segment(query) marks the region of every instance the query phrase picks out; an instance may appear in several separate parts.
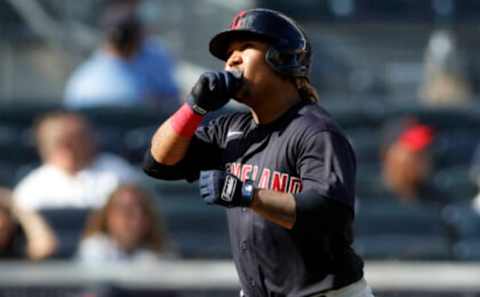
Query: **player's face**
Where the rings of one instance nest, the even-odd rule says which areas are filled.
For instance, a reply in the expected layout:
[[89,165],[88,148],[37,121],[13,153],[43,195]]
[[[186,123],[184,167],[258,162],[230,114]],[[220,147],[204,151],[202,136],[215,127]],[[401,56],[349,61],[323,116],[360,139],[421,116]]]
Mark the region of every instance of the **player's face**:
[[279,76],[265,60],[265,54],[269,47],[268,43],[252,40],[239,40],[231,43],[227,53],[229,58],[227,60],[225,64],[225,70],[240,70],[243,74],[244,80],[244,84],[238,93],[235,97],[238,101],[242,102],[250,106],[255,106],[256,100],[260,100],[270,89],[275,87],[279,80]]

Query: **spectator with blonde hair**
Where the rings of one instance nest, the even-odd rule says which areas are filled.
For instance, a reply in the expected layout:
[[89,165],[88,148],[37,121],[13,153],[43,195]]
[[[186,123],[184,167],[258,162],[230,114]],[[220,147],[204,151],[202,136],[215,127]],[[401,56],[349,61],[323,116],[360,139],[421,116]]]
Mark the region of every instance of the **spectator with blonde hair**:
[[88,221],[85,232],[84,238],[81,242],[78,252],[78,257],[81,261],[88,262],[127,260],[150,260],[165,256],[172,255],[167,238],[165,226],[161,218],[157,213],[153,204],[151,195],[141,187],[131,184],[126,184],[118,187],[110,196],[105,206],[94,212]]

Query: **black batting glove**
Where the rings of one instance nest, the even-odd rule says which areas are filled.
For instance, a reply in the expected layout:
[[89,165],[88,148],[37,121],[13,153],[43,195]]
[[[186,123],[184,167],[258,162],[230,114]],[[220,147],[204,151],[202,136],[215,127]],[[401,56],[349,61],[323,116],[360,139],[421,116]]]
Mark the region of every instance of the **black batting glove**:
[[208,112],[216,110],[224,106],[240,87],[243,79],[243,74],[238,71],[220,71],[218,72],[206,72],[202,74],[192,89],[187,99],[187,102],[197,114],[204,115]]
[[250,206],[253,200],[254,192],[255,189],[253,185],[253,181],[248,180],[244,183],[237,177],[224,171],[216,170],[212,170],[210,171],[202,171],[200,175],[199,185],[200,187],[200,193],[202,197],[207,204],[217,204],[228,208],[235,207],[246,207]]

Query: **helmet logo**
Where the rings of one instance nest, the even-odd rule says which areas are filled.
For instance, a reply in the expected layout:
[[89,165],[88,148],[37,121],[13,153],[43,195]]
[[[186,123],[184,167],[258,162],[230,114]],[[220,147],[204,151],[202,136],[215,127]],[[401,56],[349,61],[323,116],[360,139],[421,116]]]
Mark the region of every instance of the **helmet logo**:
[[234,30],[239,28],[240,26],[241,28],[242,23],[241,21],[246,14],[246,11],[242,10],[234,17],[230,26],[230,28]]

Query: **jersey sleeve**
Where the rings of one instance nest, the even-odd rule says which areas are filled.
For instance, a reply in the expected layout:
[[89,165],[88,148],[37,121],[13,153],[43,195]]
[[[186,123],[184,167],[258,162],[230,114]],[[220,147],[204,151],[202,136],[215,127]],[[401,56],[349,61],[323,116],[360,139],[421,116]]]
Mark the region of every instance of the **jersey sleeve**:
[[143,168],[146,174],[158,179],[173,180],[185,179],[190,182],[198,179],[200,171],[214,169],[222,169],[222,155],[221,142],[223,138],[224,123],[224,119],[216,119],[206,125],[200,126],[193,137],[185,156],[181,161],[174,165],[164,165],[156,162],[151,154],[150,149],[147,152],[144,160],[144,164]]
[[324,131],[306,139],[300,146],[297,167],[298,172],[302,181],[302,192],[295,194],[297,223],[309,222],[313,219],[320,218],[325,218],[338,211],[342,212],[347,211],[353,213],[355,194],[355,179],[356,163],[353,151],[347,140],[342,136],[334,132]]

